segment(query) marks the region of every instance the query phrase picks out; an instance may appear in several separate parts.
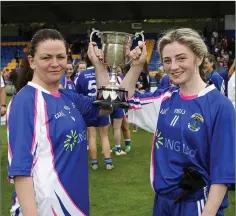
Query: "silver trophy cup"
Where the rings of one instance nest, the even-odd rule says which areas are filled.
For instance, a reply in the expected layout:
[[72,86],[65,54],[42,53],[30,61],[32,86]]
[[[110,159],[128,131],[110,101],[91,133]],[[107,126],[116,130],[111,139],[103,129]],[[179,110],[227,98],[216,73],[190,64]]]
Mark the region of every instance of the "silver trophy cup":
[[122,68],[126,65],[130,64],[132,60],[129,56],[129,52],[132,45],[134,39],[136,39],[140,36],[142,37],[142,41],[144,41],[143,31],[141,32],[135,33],[135,35],[122,32],[105,31],[103,32],[93,29],[90,35],[90,43],[94,34],[101,38],[102,50],[104,55],[103,64],[109,68],[109,82],[108,86],[103,86],[98,89],[97,96],[97,100],[93,103],[101,107],[115,107],[128,108],[129,106],[128,101],[127,103],[128,97],[128,92],[124,89],[120,88],[117,79],[117,75],[116,70],[118,66]]

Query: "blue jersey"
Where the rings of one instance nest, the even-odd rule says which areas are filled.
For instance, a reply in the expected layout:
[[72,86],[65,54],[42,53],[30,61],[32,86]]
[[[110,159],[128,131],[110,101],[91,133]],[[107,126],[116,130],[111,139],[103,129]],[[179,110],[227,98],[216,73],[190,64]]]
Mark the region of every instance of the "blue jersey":
[[[235,182],[235,165],[234,161],[235,155],[235,120],[235,115],[233,106],[229,99],[224,96],[216,89],[214,85],[210,85],[200,92],[199,94],[192,97],[184,97],[176,86],[163,90],[158,90],[153,93],[140,94],[136,93],[135,97],[130,101],[131,107],[128,113],[129,122],[134,124],[146,130],[154,133],[151,160],[151,184],[156,192],[162,194],[167,194],[180,190],[178,184],[183,173],[183,167],[190,166],[195,168],[203,177],[208,187],[213,184],[231,184]],[[226,206],[227,200],[227,196],[222,204]]]
[[97,95],[97,88],[96,83],[95,70],[92,66],[91,68],[87,68],[87,70],[82,71],[79,76],[76,83],[76,91],[77,93],[92,97],[96,97]]
[[205,78],[207,78],[207,82],[211,84],[214,84],[217,89],[223,94],[225,95],[225,83],[223,78],[214,70]]
[[[81,71],[76,83],[76,91],[78,94],[82,94],[89,97],[96,98],[97,94],[97,89],[95,73],[95,69],[92,67],[88,68],[86,69],[88,70]],[[102,115],[104,116],[99,116],[98,118],[91,121],[87,122],[87,127],[103,127],[110,124],[110,115]]]
[[[7,115],[8,121],[8,174],[10,181],[16,176],[31,176],[33,181],[34,187],[35,197],[37,204],[39,215],[78,215],[85,216],[89,215],[89,193],[88,180],[86,126],[85,122],[97,116],[99,111],[92,103],[92,98],[87,97],[73,93],[67,90],[60,90],[57,94],[52,94],[36,84],[29,82],[12,100],[9,105]],[[12,213],[21,213],[21,209],[16,198],[12,208]]]
[[73,81],[71,80],[67,80],[66,76],[64,74],[60,80],[60,83],[63,87],[65,89],[72,90],[70,91],[76,92],[75,87],[75,85]]

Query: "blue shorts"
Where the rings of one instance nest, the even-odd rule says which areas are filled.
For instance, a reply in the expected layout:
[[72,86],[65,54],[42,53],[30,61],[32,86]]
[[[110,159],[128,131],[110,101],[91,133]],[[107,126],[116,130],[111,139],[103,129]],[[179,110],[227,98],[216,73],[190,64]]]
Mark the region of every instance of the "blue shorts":
[[98,118],[87,122],[87,127],[101,127],[111,124],[110,115],[104,115],[100,117],[98,117]]
[[[169,215],[176,216],[200,216],[203,211],[204,207],[206,204],[206,198],[203,196],[199,197],[197,200],[193,199],[187,200],[183,200],[176,203],[174,202],[174,198],[173,196],[169,196],[161,195],[156,193],[154,202],[153,211],[153,216],[171,216]],[[224,216],[223,208],[220,208],[217,213],[216,216]]]
[[124,109],[120,108],[115,108],[112,114],[110,115],[112,119],[117,119],[124,118],[125,114],[125,113]]

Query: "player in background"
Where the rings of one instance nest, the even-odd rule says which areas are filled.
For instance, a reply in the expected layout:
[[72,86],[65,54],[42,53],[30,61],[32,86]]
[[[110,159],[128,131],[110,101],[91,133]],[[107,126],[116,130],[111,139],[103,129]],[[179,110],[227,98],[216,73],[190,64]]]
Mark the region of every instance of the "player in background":
[[[91,168],[95,170],[98,169],[97,152],[97,132],[96,134],[97,129],[99,130],[100,138],[101,138],[102,150],[104,155],[105,167],[106,170],[112,170],[114,167],[112,163],[110,148],[110,144],[108,136],[109,127],[111,123],[109,115],[105,115],[101,117],[99,117],[95,120],[90,121],[87,123],[88,137],[89,148],[91,160]],[[85,56],[85,60],[87,63],[88,68],[80,73],[80,74],[77,80],[76,87],[76,92],[90,97],[96,98],[97,94],[97,90],[95,70],[90,61],[88,57],[89,56]]]
[[223,94],[225,95],[225,86],[224,79],[216,72],[215,63],[215,59],[214,55],[208,53],[204,59],[204,66],[203,66],[205,74],[206,81],[210,84],[212,84],[213,83],[218,90]]
[[75,92],[76,92],[75,90],[75,86],[73,80],[72,82],[71,76],[73,72],[73,66],[71,62],[69,61],[67,64],[66,71],[65,73],[60,80],[59,88],[63,89],[67,89],[72,91]]
[[74,71],[71,78],[73,81],[75,85],[76,85],[78,77],[79,77],[81,71],[86,70],[87,66],[87,63],[84,61],[79,61],[76,65],[75,64]]

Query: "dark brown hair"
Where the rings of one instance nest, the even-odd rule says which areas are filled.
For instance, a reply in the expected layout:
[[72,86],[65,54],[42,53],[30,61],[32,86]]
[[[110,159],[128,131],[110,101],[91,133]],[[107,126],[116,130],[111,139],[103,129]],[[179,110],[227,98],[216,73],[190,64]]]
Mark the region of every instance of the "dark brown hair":
[[207,58],[211,64],[212,62],[213,64],[213,69],[216,69],[216,60],[214,55],[208,53],[205,57],[204,60]]
[[65,40],[61,34],[61,33],[54,29],[42,29],[38,31],[37,31],[32,38],[29,48],[28,55],[26,55],[21,64],[21,66],[19,72],[19,76],[17,82],[17,89],[16,87],[17,93],[22,88],[29,82],[27,81],[31,81],[33,77],[33,71],[30,67],[27,56],[30,55],[33,57],[34,57],[35,53],[40,42],[42,42],[50,39],[51,40],[59,40],[64,42],[65,44],[66,49],[67,47]]

